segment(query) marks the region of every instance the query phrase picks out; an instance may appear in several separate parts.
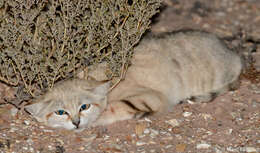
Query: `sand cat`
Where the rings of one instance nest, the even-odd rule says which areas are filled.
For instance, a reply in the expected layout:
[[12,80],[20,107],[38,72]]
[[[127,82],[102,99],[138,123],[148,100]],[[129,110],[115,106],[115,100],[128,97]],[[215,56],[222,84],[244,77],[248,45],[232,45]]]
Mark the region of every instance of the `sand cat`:
[[174,110],[173,106],[186,99],[192,98],[194,101],[203,102],[211,101],[216,96],[226,91],[236,83],[242,68],[241,60],[239,56],[227,48],[215,35],[203,32],[193,31],[169,33],[158,36],[146,37],[134,48],[134,56],[132,60],[132,64],[127,71],[125,79],[120,82],[111,92],[108,92],[109,87],[109,83],[92,80],[84,80],[76,79],[63,82],[58,85],[38,99],[36,103],[26,106],[26,109],[39,121],[43,122],[49,126],[70,129],[84,129],[85,127],[110,124],[117,121],[141,117],[148,114],[159,114]]

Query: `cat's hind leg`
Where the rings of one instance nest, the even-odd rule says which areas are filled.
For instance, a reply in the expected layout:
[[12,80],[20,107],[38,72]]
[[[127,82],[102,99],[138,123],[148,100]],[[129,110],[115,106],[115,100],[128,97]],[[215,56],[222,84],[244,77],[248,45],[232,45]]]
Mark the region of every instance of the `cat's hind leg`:
[[197,103],[208,102],[213,101],[219,94],[220,93],[213,92],[212,93],[208,93],[203,95],[193,96],[188,99],[190,100]]
[[238,79],[229,84],[217,90],[207,93],[203,95],[199,95],[190,97],[189,101],[190,99],[191,101],[200,103],[201,102],[208,102],[212,101],[218,96],[230,90],[232,91],[238,89],[240,85],[240,81]]

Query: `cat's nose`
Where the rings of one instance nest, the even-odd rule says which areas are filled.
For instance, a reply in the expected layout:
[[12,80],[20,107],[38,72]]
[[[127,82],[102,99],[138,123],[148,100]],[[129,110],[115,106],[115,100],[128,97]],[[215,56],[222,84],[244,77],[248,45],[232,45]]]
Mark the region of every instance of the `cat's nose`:
[[77,128],[78,128],[80,123],[80,119],[78,118],[74,118],[72,121],[72,122],[76,127]]

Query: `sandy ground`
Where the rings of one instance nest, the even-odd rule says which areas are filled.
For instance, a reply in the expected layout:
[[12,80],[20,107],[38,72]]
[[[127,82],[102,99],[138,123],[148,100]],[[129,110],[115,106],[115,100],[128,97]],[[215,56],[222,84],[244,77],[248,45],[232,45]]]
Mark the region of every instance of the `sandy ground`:
[[[0,105],[0,153],[82,153],[86,152],[93,153],[97,152],[104,153],[124,152],[127,153],[193,153],[256,153],[260,152],[260,45],[260,0],[165,0],[162,8],[162,12],[154,19],[151,31],[157,33],[168,31],[174,31],[182,29],[198,29],[215,33],[225,40],[231,48],[237,49],[247,56],[249,60],[253,62],[251,69],[241,77],[241,85],[239,89],[235,91],[231,91],[223,95],[218,97],[213,102],[196,104],[191,102],[180,104],[173,108],[171,113],[164,116],[158,117],[151,116],[140,120],[132,120],[120,122],[107,126],[87,129],[79,133],[76,133],[64,130],[55,130],[41,125],[25,113],[23,112],[13,118],[8,112],[12,106],[7,104],[5,105]],[[0,97],[9,95],[13,90],[0,83]]]

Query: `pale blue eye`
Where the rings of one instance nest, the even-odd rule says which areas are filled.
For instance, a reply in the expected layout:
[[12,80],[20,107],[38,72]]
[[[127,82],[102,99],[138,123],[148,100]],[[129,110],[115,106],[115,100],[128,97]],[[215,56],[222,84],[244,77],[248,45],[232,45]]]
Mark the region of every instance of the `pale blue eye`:
[[80,109],[80,111],[82,111],[88,109],[89,109],[90,105],[91,104],[83,104]]
[[54,112],[58,115],[63,115],[67,113],[68,112],[66,112],[63,110],[59,110]]

